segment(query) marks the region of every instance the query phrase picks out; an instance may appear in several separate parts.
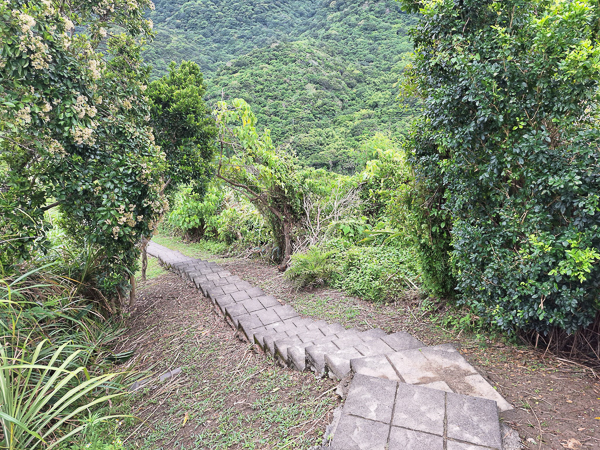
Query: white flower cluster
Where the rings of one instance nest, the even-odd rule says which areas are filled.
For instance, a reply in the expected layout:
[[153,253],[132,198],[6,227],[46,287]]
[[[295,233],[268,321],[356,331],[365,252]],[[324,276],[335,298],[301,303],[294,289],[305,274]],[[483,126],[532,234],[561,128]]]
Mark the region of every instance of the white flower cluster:
[[41,36],[34,36],[32,32],[28,30],[26,39],[22,39],[19,45],[19,49],[26,54],[28,50],[32,52],[31,56],[32,66],[36,69],[41,70],[49,67],[49,62],[53,59],[49,54],[48,46],[44,42]]
[[92,76],[92,79],[97,80],[101,78],[101,74],[100,70],[102,66],[102,65],[99,61],[95,60],[90,60],[89,63],[89,68],[91,72]]
[[132,212],[128,212],[123,215],[124,216],[119,217],[118,221],[119,225],[123,225],[125,223],[130,227],[136,226],[135,225],[135,220]]
[[80,145],[85,144],[92,145],[95,143],[95,139],[93,136],[94,130],[91,128],[81,127],[77,127],[72,131],[72,135],[76,143]]
[[75,27],[73,23],[69,18],[65,17],[63,17],[64,26],[66,31],[70,31],[74,29]]
[[105,16],[115,12],[115,8],[114,1],[108,0],[103,0],[99,2],[92,8],[92,9],[94,13],[100,16]]
[[23,124],[27,124],[31,123],[31,110],[29,106],[25,106],[16,113],[16,118],[19,123]]
[[95,117],[97,113],[97,110],[95,106],[91,106],[87,104],[87,97],[77,92],[76,94],[77,96],[76,103],[73,108],[77,114],[77,118],[83,119],[86,115],[91,118]]
[[127,6],[130,11],[136,10],[139,9],[139,6],[136,0],[127,0]]
[[50,154],[64,156],[66,155],[64,148],[59,142],[54,139],[50,139],[47,148]]
[[20,27],[23,33],[28,33],[32,27],[34,27],[36,23],[33,17],[25,13],[21,13],[18,15],[19,23]]

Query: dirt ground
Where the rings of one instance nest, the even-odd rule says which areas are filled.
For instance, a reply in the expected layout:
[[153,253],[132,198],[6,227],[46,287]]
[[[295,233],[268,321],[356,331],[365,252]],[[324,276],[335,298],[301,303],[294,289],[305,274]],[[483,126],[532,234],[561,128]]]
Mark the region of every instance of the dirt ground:
[[[139,285],[139,297],[129,319],[127,334],[123,335],[115,352],[135,350],[135,358],[129,367],[145,373],[148,383],[136,390],[131,399],[132,414],[141,419],[123,431],[127,449],[306,449],[321,442],[324,429],[332,419],[331,411],[339,404],[332,381],[319,378],[310,373],[300,373],[278,367],[273,360],[255,352],[251,346],[239,340],[232,329],[213,311],[212,304],[193,287],[177,276],[159,272],[152,263],[154,278]],[[160,375],[179,368],[182,373],[160,382]]]
[[[135,344],[141,352],[140,363],[157,375],[172,367],[183,365],[186,378],[176,379],[168,392],[156,389],[140,397],[137,404],[139,414],[149,416],[150,428],[140,428],[133,440],[140,448],[307,448],[321,436],[337,401],[334,393],[322,394],[334,386],[328,381],[315,379],[310,373],[303,374],[276,367],[273,362],[253,353],[248,346],[236,340],[231,331],[195,290],[183,286],[182,280],[171,275],[157,279],[142,288],[142,297],[131,319],[133,328],[122,348],[128,349]],[[418,295],[408,295],[405,301],[389,304],[364,301],[335,290],[323,288],[310,291],[298,291],[271,265],[256,259],[222,258],[213,257],[194,245],[187,245],[175,239],[163,238],[159,242],[193,257],[214,260],[232,272],[293,306],[301,314],[361,329],[381,328],[389,332],[407,331],[428,345],[450,342],[480,371],[515,408],[501,415],[503,420],[519,432],[526,449],[600,449],[600,380],[592,370],[535,349],[483,334],[476,335],[444,329],[437,322],[435,309],[423,308]],[[303,426],[287,428],[276,421],[279,431],[274,432],[252,409],[263,392],[253,384],[264,382],[265,372],[271,374],[274,387],[276,378],[283,377],[287,386],[272,405],[270,417],[280,408],[288,408],[302,398],[306,409],[296,421]],[[226,392],[228,397],[220,403],[224,411],[235,413],[237,422],[246,424],[232,444],[218,433],[234,432],[222,427],[223,412],[211,412],[209,392]],[[309,398],[321,396],[320,410],[316,414]],[[170,427],[173,438],[161,438],[158,429]],[[294,444],[277,444],[278,438],[297,439]],[[260,369],[264,371],[252,377],[240,387],[235,386]],[[197,446],[199,434],[208,447]],[[189,423],[182,427],[186,411],[189,411]],[[268,430],[264,444],[259,437]],[[186,392],[183,400],[177,401],[182,392]],[[202,390],[203,382],[212,388]],[[233,375],[223,380],[224,373]],[[158,398],[162,403],[150,404]],[[253,442],[250,447],[241,442]],[[175,447],[174,441],[184,445]]]

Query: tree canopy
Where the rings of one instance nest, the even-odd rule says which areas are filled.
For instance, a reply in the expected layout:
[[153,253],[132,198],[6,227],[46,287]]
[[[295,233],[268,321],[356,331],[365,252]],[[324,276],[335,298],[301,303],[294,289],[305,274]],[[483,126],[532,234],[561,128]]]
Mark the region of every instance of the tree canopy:
[[114,295],[127,287],[127,280],[139,253],[136,247],[140,235],[151,235],[166,207],[160,194],[165,156],[156,145],[150,124],[146,93],[149,71],[140,58],[142,38],[151,34],[151,23],[143,17],[150,0],[143,0],[133,3],[117,2],[113,5],[76,1],[32,1],[0,2],[0,104],[0,165],[8,167],[0,183],[4,188],[0,195],[0,263],[9,265],[27,258],[32,250],[41,248],[47,228],[44,217],[45,210],[57,206],[64,217],[64,224],[72,238],[102,248],[105,256],[100,285]]
[[206,105],[203,99],[206,90],[202,73],[196,63],[183,61],[179,67],[172,61],[167,75],[149,84],[148,94],[150,105],[150,122],[154,130],[156,142],[165,154],[168,166],[165,176],[165,184],[168,191],[182,184],[192,184],[197,192],[201,193],[206,187],[211,175],[211,162],[213,154],[216,129],[210,110]]

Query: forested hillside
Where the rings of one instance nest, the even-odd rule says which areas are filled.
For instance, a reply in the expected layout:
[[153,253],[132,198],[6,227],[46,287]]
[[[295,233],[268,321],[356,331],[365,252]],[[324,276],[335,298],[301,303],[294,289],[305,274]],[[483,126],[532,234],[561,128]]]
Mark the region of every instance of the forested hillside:
[[209,105],[221,99],[243,98],[251,104],[259,121],[259,128],[269,127],[277,143],[287,144],[306,164],[346,173],[350,173],[361,167],[369,156],[364,153],[363,143],[378,131],[397,137],[405,129],[410,110],[398,108],[397,82],[412,49],[407,31],[416,18],[402,12],[395,1],[370,2],[294,0],[271,2],[221,0],[167,2],[159,0],[152,15],[157,36],[146,52],[145,57],[154,67],[153,77],[163,76],[170,61],[192,60],[200,65],[207,78]]

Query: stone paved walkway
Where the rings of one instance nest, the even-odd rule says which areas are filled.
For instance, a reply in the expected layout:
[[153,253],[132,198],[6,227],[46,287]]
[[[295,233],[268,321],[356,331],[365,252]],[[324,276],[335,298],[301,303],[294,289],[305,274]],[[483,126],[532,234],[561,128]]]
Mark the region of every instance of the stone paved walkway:
[[[508,427],[501,427],[498,412],[513,408],[451,345],[427,347],[405,332],[389,334],[379,329],[361,331],[299,316],[291,306],[281,304],[276,298],[225,270],[215,263],[194,259],[150,241],[147,253],[156,257],[166,266],[194,283],[241,336],[259,347],[285,365],[298,370],[311,370],[318,374],[340,380],[351,380],[344,405],[329,429],[323,448],[339,450],[508,450],[507,441],[516,441]],[[519,448],[518,444],[511,444],[510,449]]]

